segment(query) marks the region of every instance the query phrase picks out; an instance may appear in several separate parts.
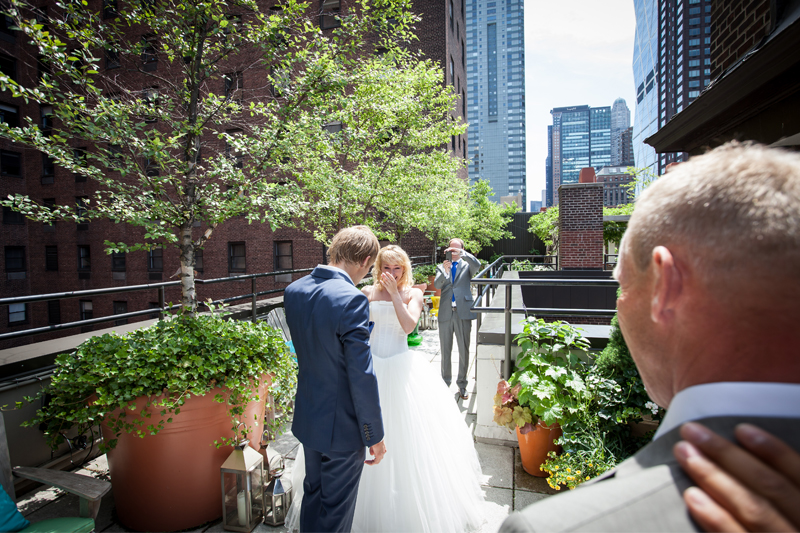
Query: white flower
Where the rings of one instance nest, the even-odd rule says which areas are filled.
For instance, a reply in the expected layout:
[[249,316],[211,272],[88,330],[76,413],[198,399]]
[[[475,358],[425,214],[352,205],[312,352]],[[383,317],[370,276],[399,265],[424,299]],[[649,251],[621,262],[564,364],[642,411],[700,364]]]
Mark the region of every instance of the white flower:
[[657,414],[659,410],[659,406],[653,402],[649,401],[645,403],[645,408],[651,410],[652,414],[655,415]]

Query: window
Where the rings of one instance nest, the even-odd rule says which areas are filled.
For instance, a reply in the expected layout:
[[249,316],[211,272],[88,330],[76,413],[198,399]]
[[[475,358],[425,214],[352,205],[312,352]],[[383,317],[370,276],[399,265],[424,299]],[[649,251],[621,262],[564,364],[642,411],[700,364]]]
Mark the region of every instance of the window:
[[2,150],[4,151],[0,151],[0,175],[4,176],[22,178],[22,158],[21,153],[8,151]]
[[51,300],[47,302],[48,308],[48,320],[49,324],[61,324],[60,305],[60,300]]
[[119,68],[121,67],[121,64],[118,51],[111,49],[106,49],[105,52],[106,69],[109,70]]
[[16,41],[16,31],[12,29],[16,25],[12,18],[4,13],[0,14],[0,39],[12,43]]
[[25,246],[6,246],[4,250],[5,260],[5,268],[8,280],[13,280],[26,279],[26,267]]
[[10,127],[17,127],[20,125],[19,120],[19,110],[18,106],[11,105],[3,103],[0,103],[0,122],[6,123]]
[[88,197],[76,197],[76,209],[79,220],[77,224],[77,230],[82,231],[88,230],[88,226],[89,220],[87,216],[88,211],[87,208],[89,201]]
[[[43,206],[52,211],[55,209],[55,198],[44,198],[42,201]],[[56,221],[52,221],[48,223],[44,223],[43,230],[45,232],[51,232],[55,231],[55,227]]]
[[195,249],[195,263],[194,270],[198,272],[203,272],[204,268],[203,261],[203,249]]
[[143,107],[144,106],[156,112],[152,113],[148,113],[144,115],[144,121],[150,123],[157,122],[157,112],[159,92],[157,87],[150,87],[143,90],[141,94]]
[[19,325],[24,324],[28,322],[27,311],[27,304],[21,303],[16,303],[14,304],[9,304],[8,308],[9,312],[8,325],[10,326],[15,325]]
[[454,61],[451,55],[450,60],[450,80],[452,85],[455,86],[456,82],[455,83],[454,66]]
[[[292,244],[291,240],[286,242],[275,242],[275,252],[274,250],[275,262],[274,267],[276,271],[293,270],[293,261]],[[282,275],[275,276],[275,281],[281,283],[292,283],[292,274],[284,274]]]
[[126,252],[112,252],[111,258],[112,262],[112,271],[117,272],[124,272],[126,269]]
[[80,320],[87,320],[93,318],[93,306],[91,300],[80,300],[79,302]]
[[52,133],[53,123],[53,105],[40,105],[40,128],[45,135],[48,135]]
[[[79,147],[74,149],[73,150],[73,156],[76,163],[81,167],[86,167],[88,159],[88,151],[86,147]],[[85,174],[79,173],[74,173],[75,182],[86,182],[87,178]]]
[[115,18],[117,15],[117,0],[103,0],[102,4],[103,12],[103,19]]
[[333,121],[323,125],[323,129],[325,129],[328,133],[333,134],[342,131],[343,125],[341,121]]
[[163,248],[159,247],[151,249],[148,253],[148,271],[153,272],[163,272]]
[[19,212],[14,210],[7,206],[3,206],[3,225],[25,225],[25,218],[23,214]]
[[[113,314],[116,315],[123,314],[127,313],[127,301],[113,301]],[[114,324],[117,326],[124,325],[128,323],[128,318],[121,319],[115,320]]]
[[322,0],[320,14],[320,29],[327,29],[339,27],[341,23],[339,19],[340,5],[341,4],[340,0]]
[[17,82],[16,75],[16,61],[14,58],[7,56],[3,54],[0,54],[0,72],[6,75],[13,80]]
[[87,272],[91,270],[90,245],[78,245],[78,270],[81,271]]
[[245,249],[245,243],[243,242],[228,243],[229,267],[229,272],[246,272]]
[[[231,161],[234,167],[235,168],[239,169],[243,168],[243,164],[244,156],[229,143],[226,138],[225,150],[225,154]],[[227,130],[226,132],[227,136],[236,137],[243,132],[237,128],[233,130]]]
[[[224,83],[225,99],[228,100],[232,99],[235,92],[243,88],[243,72],[232,72],[224,75]],[[241,94],[240,92],[237,101],[241,104]]]
[[58,250],[57,246],[45,246],[45,271],[58,271]]
[[155,38],[149,35],[142,36],[142,49],[141,53],[142,71],[156,71],[158,66],[157,45]]
[[52,158],[48,155],[43,153],[42,156],[42,173],[41,184],[50,184],[54,183],[55,164]]

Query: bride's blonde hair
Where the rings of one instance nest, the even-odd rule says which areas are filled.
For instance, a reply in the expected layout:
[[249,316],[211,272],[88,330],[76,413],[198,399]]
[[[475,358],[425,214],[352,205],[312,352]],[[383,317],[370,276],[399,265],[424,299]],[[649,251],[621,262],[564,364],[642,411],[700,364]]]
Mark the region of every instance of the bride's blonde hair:
[[380,249],[376,257],[373,273],[373,284],[380,290],[382,287],[379,282],[382,269],[384,265],[399,265],[403,267],[403,274],[397,281],[398,288],[412,287],[413,283],[412,265],[409,257],[403,249],[396,245],[388,245]]

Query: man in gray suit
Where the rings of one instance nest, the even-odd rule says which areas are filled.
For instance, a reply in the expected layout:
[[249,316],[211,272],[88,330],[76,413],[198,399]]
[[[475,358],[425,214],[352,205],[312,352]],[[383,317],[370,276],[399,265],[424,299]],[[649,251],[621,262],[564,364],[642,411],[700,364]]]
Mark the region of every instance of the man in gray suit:
[[452,252],[452,260],[446,260],[438,266],[434,282],[434,287],[441,290],[441,295],[438,314],[440,346],[442,355],[441,370],[443,380],[449,387],[452,377],[451,356],[454,334],[457,342],[459,357],[457,382],[460,398],[464,400],[468,399],[467,386],[467,374],[469,363],[469,346],[472,320],[477,319],[477,314],[469,310],[474,305],[469,281],[479,271],[480,261],[464,249],[464,242],[459,238],[450,239],[449,246],[444,253]]
[[709,429],[733,442],[735,427],[744,421],[769,431],[800,451],[800,359],[796,351],[800,338],[800,155],[760,146],[731,143],[677,166],[647,189],[638,200],[622,243],[615,275],[623,289],[617,303],[619,324],[652,400],[668,410],[652,443],[611,471],[569,493],[539,502],[507,518],[500,531],[697,531],[681,495],[693,483],[681,469],[675,455],[685,462],[693,447],[678,443],[682,424],[685,436],[698,444],[715,438]]

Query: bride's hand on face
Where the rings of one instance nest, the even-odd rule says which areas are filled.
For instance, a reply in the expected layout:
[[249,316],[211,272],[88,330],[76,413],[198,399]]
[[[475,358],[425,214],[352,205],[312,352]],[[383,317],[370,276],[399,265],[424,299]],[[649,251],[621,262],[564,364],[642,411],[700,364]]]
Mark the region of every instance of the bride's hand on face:
[[383,289],[385,289],[392,298],[399,295],[399,291],[397,286],[397,282],[393,275],[392,275],[387,272],[382,272],[380,279],[380,283]]

